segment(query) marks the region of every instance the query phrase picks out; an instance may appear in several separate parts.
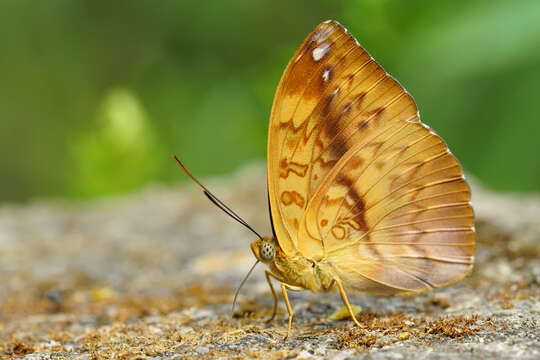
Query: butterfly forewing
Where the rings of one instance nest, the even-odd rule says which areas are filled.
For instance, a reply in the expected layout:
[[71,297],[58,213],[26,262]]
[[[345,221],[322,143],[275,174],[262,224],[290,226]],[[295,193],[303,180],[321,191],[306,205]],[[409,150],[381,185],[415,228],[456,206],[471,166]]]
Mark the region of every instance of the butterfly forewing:
[[305,40],[290,62],[282,78],[275,97],[270,123],[268,149],[268,179],[271,210],[275,233],[282,249],[288,254],[298,251],[304,256],[317,260],[326,259],[333,265],[345,284],[358,290],[388,293],[419,290],[456,280],[470,268],[474,244],[472,225],[473,214],[469,202],[469,189],[463,178],[461,168],[442,140],[419,121],[417,109],[411,96],[371,58],[342,26],[334,22],[327,22],[318,26]]

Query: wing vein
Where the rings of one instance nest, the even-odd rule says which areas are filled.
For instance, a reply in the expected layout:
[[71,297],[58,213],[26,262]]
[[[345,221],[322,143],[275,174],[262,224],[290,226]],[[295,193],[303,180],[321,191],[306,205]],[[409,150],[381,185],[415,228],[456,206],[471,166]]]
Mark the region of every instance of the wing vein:
[[417,221],[413,221],[399,224],[391,225],[374,229],[371,233],[397,228],[404,226],[409,226],[418,224],[431,222],[436,221],[452,219],[464,219],[473,218],[472,214],[468,214],[470,215],[462,215],[450,216],[433,218],[429,219],[425,219]]

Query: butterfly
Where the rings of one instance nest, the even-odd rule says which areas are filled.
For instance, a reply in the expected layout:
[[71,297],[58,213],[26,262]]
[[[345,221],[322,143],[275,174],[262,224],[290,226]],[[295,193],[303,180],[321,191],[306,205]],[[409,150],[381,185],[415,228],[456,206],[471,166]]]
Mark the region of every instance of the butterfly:
[[413,293],[444,286],[461,280],[472,269],[475,239],[469,187],[463,175],[461,167],[444,142],[431,128],[421,122],[416,104],[410,94],[373,59],[344,27],[334,20],[320,23],[307,37],[290,60],[278,85],[270,116],[267,156],[268,176],[268,195],[273,235],[263,237],[199,183],[210,200],[257,234],[257,239],[251,243],[251,249],[258,262],[266,264],[265,275],[275,301],[271,320],[276,316],[278,299],[271,277],[279,282],[288,313],[287,339],[291,332],[293,313],[287,290],[309,290],[315,292],[337,291],[355,324],[363,327],[355,317],[346,292],[355,292],[388,295]]

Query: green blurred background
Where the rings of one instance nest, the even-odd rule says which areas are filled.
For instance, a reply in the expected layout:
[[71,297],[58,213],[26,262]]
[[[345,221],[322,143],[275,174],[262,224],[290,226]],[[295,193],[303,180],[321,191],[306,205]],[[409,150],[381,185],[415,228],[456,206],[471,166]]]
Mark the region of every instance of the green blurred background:
[[176,152],[199,177],[230,172],[249,161],[265,159],[268,116],[274,92],[285,65],[305,36],[321,21],[331,18],[340,21],[354,34],[362,45],[415,96],[423,120],[444,137],[467,171],[494,189],[523,192],[540,190],[540,124],[537,104],[540,94],[540,1],[404,1],[400,0],[338,1],[256,1],[252,0],[208,1],[0,0],[0,202],[16,202],[45,197],[88,198],[133,191],[150,183],[172,183],[186,179],[170,158]]

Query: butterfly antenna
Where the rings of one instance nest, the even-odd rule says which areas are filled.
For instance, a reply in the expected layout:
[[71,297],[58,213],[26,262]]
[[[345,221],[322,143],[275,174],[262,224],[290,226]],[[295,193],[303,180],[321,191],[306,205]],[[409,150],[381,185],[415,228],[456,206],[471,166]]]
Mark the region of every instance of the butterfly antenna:
[[240,285],[236,291],[235,294],[233,301],[231,312],[231,317],[233,317],[234,313],[234,309],[236,304],[237,298],[238,295],[242,287],[245,283],[258,263],[259,263],[259,260],[256,260],[256,261],[252,267],[250,269],[247,274],[242,281]]
[[176,162],[185,173],[202,189],[205,196],[215,205],[236,221],[243,225],[256,235],[259,239],[263,237],[253,229],[250,225],[231,209],[219,199],[191,174],[177,157],[174,154],[173,157]]

